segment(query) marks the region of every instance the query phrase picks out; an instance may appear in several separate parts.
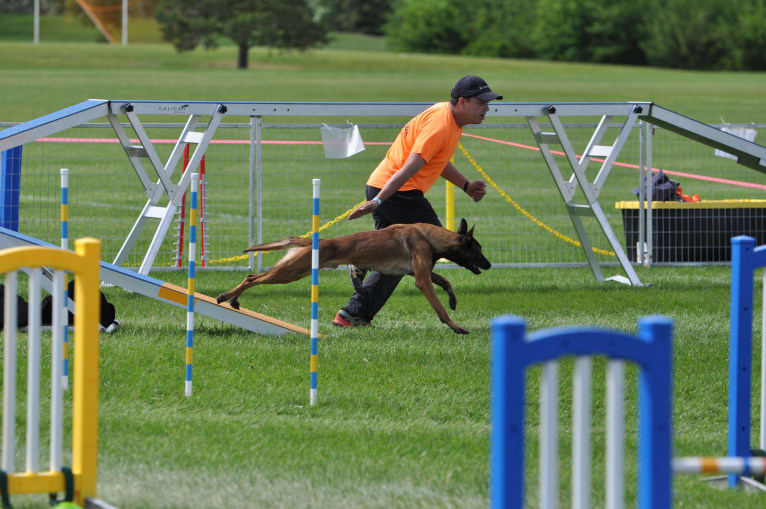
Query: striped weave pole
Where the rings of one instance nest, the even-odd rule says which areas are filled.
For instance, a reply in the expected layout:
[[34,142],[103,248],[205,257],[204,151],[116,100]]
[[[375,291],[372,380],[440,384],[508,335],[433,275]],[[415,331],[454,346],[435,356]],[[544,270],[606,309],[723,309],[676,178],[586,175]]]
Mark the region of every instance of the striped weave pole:
[[[61,248],[67,251],[68,247],[68,169],[64,168],[60,169],[61,183]],[[67,276],[65,272],[64,277],[64,300],[63,304],[64,308],[63,355],[62,389],[68,389],[69,360],[68,349],[68,301]]]
[[186,341],[186,361],[185,384],[185,396],[191,396],[192,392],[193,338],[194,340],[194,303],[195,281],[196,236],[197,216],[197,207],[199,183],[199,173],[193,173],[191,177],[191,188],[189,222],[188,270],[187,297],[187,318]]
[[319,247],[319,213],[320,179],[313,179],[313,204],[312,227],[312,267],[311,290],[311,323],[310,330],[311,334],[310,361],[310,405],[316,404],[317,392],[318,374],[317,370],[318,366],[318,295]]
[[753,474],[762,474],[766,473],[766,457],[680,457],[673,459],[672,465],[674,474],[734,474],[746,476]]

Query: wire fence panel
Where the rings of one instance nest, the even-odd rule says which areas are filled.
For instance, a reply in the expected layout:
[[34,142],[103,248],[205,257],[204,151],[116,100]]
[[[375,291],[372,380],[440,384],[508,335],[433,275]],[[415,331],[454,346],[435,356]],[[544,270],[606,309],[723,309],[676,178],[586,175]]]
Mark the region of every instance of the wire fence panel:
[[[264,124],[259,127],[260,147],[250,144],[252,123],[223,123],[206,151],[203,200],[205,259],[207,268],[247,268],[248,261],[241,253],[248,246],[251,227],[263,242],[305,234],[311,230],[312,178],[322,178],[323,200],[321,224],[338,219],[319,236],[337,236],[374,227],[370,217],[351,222],[341,217],[364,198],[364,184],[408,118],[389,117],[372,123],[369,118],[346,119],[359,125],[366,150],[345,159],[325,159],[320,132],[321,122],[338,125],[337,117]],[[482,126],[467,126],[454,157],[455,166],[469,178],[488,181],[487,198],[475,204],[458,189],[455,194],[455,217],[476,225],[476,235],[494,265],[544,265],[585,264],[585,258],[569,214],[529,127],[517,118],[489,119]],[[103,241],[103,259],[113,261],[147,201],[147,193],[108,124],[88,124],[24,145],[23,153],[18,231],[58,245],[60,229],[59,168],[70,169],[69,219],[70,237],[95,236]],[[766,175],[715,155],[712,148],[657,128],[651,138],[651,163],[681,185],[684,194],[697,194],[704,201],[764,199]],[[652,244],[667,250],[668,235],[688,230],[673,249],[678,259],[656,252],[653,262],[694,261],[700,242],[707,242],[709,261],[721,261],[711,254],[720,249],[717,239],[700,240],[703,230],[712,224],[754,235],[764,226],[763,210],[752,207],[738,216],[701,209],[684,210],[686,221],[655,224],[661,213],[654,211]],[[641,170],[639,129],[634,127],[601,189],[598,200],[613,230],[632,260],[636,261],[637,233],[628,219],[628,241],[622,219],[635,213],[615,204],[635,201]],[[167,160],[183,124],[145,124],[146,130],[163,162]],[[177,265],[180,210],[163,241],[153,268],[169,268]],[[610,245],[593,217],[582,218],[600,262],[617,262]],[[153,218],[147,224],[124,264],[130,267],[139,267],[158,224]],[[582,155],[595,128],[595,123],[564,124],[576,153]],[[426,195],[445,224],[445,183],[440,179]],[[609,146],[617,138],[624,119],[614,118],[600,143]],[[550,146],[565,180],[572,174],[571,167],[558,146]],[[585,172],[592,183],[599,173],[604,158],[594,157]],[[265,253],[261,265],[270,267],[281,253]],[[151,183],[158,178],[147,159],[143,165]],[[586,203],[581,190],[576,191],[574,202]],[[182,164],[178,165],[171,180],[178,183]],[[703,222],[711,213],[720,223]],[[136,133],[126,124],[128,137],[137,138]]]
[[[664,171],[670,179],[678,183],[683,195],[692,199],[699,197],[700,202],[666,203],[655,203],[651,223],[652,259],[653,263],[701,263],[730,261],[730,237],[742,234],[756,237],[760,245],[766,243],[766,178],[764,174],[736,163],[736,159],[723,157],[721,152],[662,129],[656,129],[652,140],[653,168]],[[739,127],[764,128],[764,124]]]

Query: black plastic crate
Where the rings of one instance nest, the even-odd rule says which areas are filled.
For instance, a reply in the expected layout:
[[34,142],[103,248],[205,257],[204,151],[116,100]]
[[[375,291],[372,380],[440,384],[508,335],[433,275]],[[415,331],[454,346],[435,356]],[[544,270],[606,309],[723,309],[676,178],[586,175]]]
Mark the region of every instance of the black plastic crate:
[[[766,243],[766,200],[712,200],[696,202],[653,202],[652,213],[652,256],[653,262],[727,262],[731,260],[730,238],[739,235],[747,235],[755,238],[758,246]],[[626,252],[630,261],[636,262],[639,239],[639,210],[637,201],[616,202],[616,208],[621,209],[626,239]]]

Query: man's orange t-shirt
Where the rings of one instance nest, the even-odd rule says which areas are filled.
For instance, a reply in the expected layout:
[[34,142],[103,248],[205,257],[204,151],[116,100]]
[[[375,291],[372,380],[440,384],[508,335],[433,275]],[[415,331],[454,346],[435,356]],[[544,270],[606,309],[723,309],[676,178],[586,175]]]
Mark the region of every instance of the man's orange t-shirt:
[[463,129],[456,124],[447,101],[435,104],[408,122],[400,132],[384,158],[370,176],[366,185],[382,188],[395,173],[402,168],[410,154],[418,153],[427,163],[398,190],[404,191],[417,189],[425,193],[435,182],[441,174],[456,148]]

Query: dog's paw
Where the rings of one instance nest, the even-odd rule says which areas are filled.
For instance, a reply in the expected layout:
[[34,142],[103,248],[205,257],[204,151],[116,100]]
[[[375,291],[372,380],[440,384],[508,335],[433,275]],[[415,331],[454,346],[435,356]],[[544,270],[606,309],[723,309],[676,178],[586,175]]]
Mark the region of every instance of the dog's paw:
[[460,334],[469,334],[469,331],[463,328],[458,325],[455,325],[452,329],[455,333]]
[[225,293],[222,293],[216,297],[216,301],[218,305],[219,304],[224,301],[226,300]]
[[453,295],[449,297],[449,306],[452,311],[456,310],[457,301],[455,296]]
[[240,303],[239,303],[237,298],[233,298],[229,303],[232,308],[235,309],[239,310],[240,308]]

